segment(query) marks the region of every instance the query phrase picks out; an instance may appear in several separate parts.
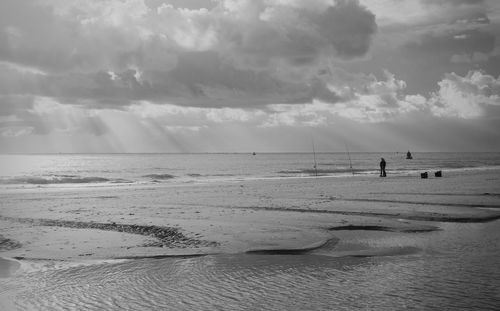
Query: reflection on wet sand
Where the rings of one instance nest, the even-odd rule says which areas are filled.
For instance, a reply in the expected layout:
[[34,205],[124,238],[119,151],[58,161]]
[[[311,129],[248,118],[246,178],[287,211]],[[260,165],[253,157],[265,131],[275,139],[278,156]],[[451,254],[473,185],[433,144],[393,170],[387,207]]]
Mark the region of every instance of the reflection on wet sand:
[[[305,254],[226,254],[189,258],[143,259],[64,267],[37,272],[18,273],[18,278],[7,281],[7,289],[18,288],[19,282],[25,285],[16,293],[18,307],[28,310],[60,310],[73,307],[95,310],[101,309],[114,310],[191,310],[195,309],[246,310],[350,310],[358,308],[368,308],[381,310],[411,307],[419,309],[469,309],[494,310],[500,302],[497,292],[500,281],[500,246],[495,237],[500,233],[498,223],[483,224],[448,224],[444,230],[426,233],[362,232],[353,236],[341,235],[340,243],[330,242]],[[351,254],[342,253],[342,249],[351,249]]]

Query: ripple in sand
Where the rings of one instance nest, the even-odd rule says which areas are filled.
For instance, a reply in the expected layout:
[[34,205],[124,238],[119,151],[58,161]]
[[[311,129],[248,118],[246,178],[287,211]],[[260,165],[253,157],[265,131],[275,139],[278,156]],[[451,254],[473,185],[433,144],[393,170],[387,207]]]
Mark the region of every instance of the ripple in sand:
[[129,233],[149,236],[159,240],[143,246],[154,247],[185,248],[190,247],[211,247],[219,245],[215,242],[207,241],[189,237],[180,232],[180,228],[150,225],[146,226],[142,225],[120,224],[115,222],[109,223],[83,222],[62,220],[42,219],[18,218],[4,217],[0,216],[0,219],[3,219],[42,226],[51,226],[82,229],[94,229]]
[[0,235],[0,251],[5,251],[14,249],[22,247],[22,245],[20,242],[10,239],[3,237],[5,236]]

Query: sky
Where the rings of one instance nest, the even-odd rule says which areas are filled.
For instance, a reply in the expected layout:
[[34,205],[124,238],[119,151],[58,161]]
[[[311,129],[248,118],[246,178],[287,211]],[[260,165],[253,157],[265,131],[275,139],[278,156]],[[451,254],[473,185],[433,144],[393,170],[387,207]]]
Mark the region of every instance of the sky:
[[317,151],[397,151],[500,151],[500,0],[84,0],[1,0],[0,5],[0,153],[202,152],[310,152],[313,141]]

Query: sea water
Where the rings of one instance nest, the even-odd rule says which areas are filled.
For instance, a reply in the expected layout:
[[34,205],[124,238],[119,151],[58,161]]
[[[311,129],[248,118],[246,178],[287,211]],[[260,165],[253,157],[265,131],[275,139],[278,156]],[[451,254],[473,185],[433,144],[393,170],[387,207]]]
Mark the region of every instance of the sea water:
[[414,153],[412,161],[406,159],[406,153],[319,153],[315,154],[301,153],[224,154],[64,154],[0,155],[0,186],[24,185],[76,185],[81,187],[87,185],[111,184],[152,183],[167,182],[171,183],[223,181],[270,178],[291,178],[316,176],[341,176],[378,174],[380,157],[384,157],[387,163],[387,173],[392,176],[418,174],[417,172],[442,170],[449,171],[500,168],[500,153]]
[[[333,249],[323,249],[300,255],[268,255],[228,254],[189,258],[143,259],[78,265],[61,263],[39,271],[31,269],[18,271],[15,277],[0,280],[0,305],[7,310],[233,310],[402,310],[406,309],[429,310],[497,310],[500,303],[500,222],[482,224],[441,224],[444,230],[435,232],[399,234],[384,232],[365,232],[341,243],[356,243],[363,247],[385,247],[396,251],[373,257],[336,257]],[[408,253],[397,253],[400,245],[412,246],[416,251]]]

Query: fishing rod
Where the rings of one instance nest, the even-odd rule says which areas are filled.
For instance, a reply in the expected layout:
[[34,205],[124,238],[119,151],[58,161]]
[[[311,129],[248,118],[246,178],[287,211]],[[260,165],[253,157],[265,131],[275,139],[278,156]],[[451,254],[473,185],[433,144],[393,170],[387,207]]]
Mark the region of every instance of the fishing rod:
[[318,176],[317,167],[316,156],[315,151],[314,140],[312,140],[312,142],[313,155],[314,163],[315,174],[316,178]]
[[348,146],[346,142],[344,142],[345,144],[346,149],[350,165],[350,168],[353,175],[354,175],[353,166],[352,168],[352,163],[349,151]]

